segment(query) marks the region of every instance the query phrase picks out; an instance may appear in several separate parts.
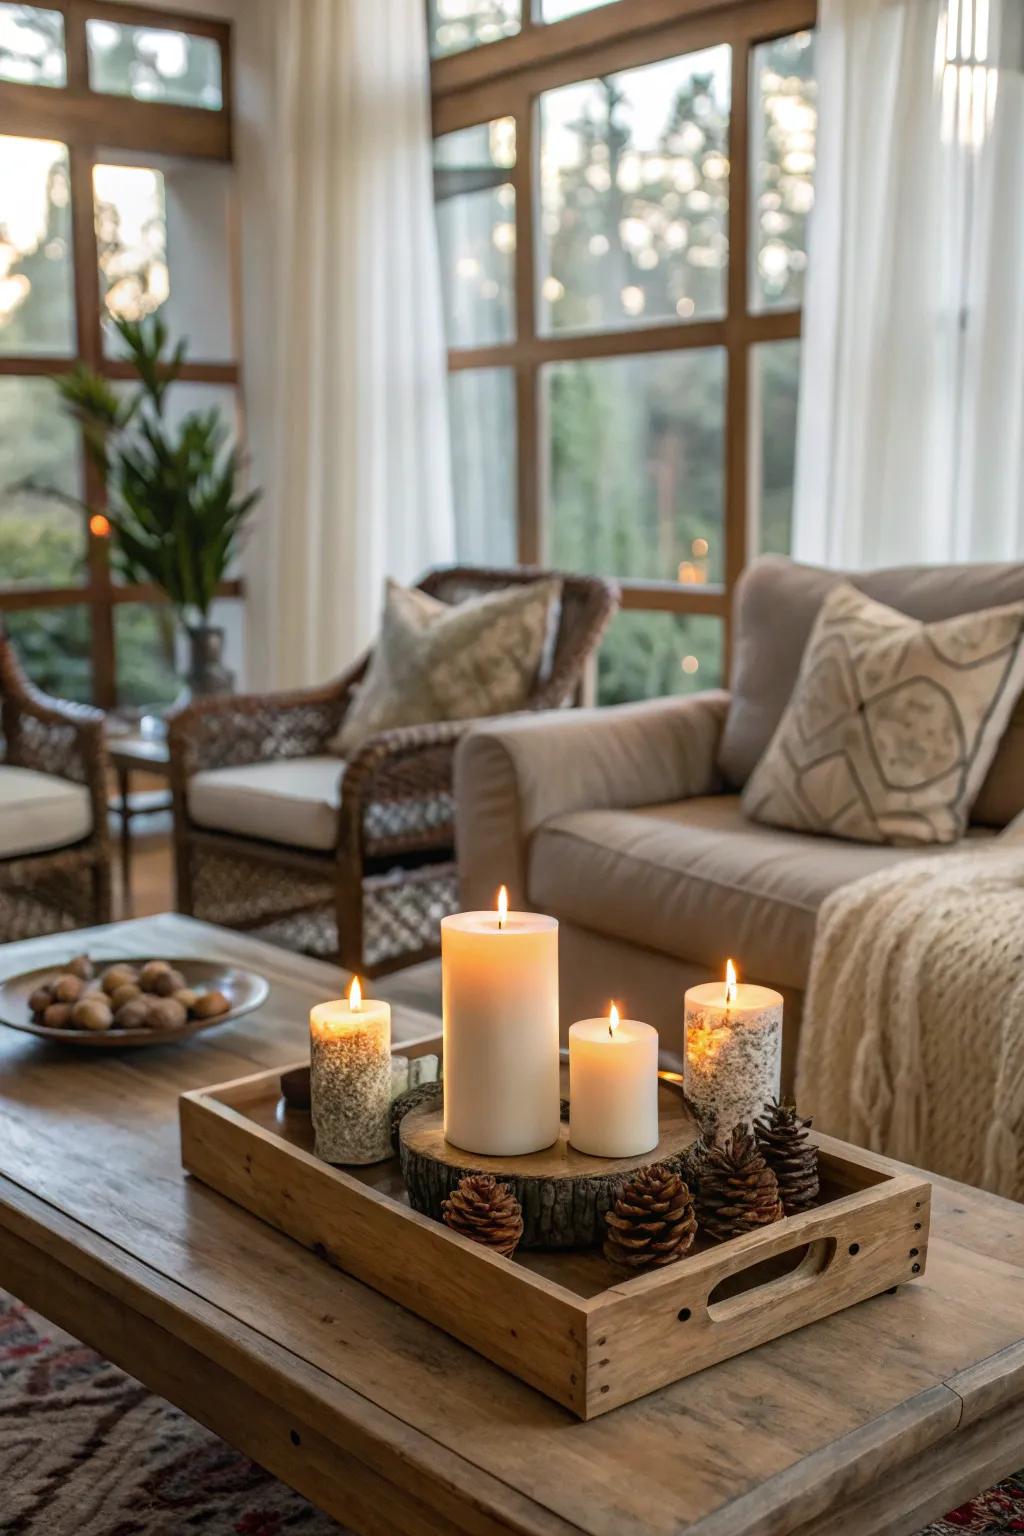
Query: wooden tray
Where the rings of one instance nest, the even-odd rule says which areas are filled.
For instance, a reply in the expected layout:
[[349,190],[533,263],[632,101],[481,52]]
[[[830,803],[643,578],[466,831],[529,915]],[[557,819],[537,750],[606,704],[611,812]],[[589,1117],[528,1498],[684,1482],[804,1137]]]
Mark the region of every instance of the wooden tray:
[[[821,1150],[822,1205],[755,1233],[692,1254],[676,1265],[623,1281],[597,1252],[523,1252],[508,1261],[409,1208],[397,1158],[368,1168],[340,1171],[313,1156],[309,1114],[287,1110],[280,1097],[279,1070],[184,1094],[179,1102],[183,1164],[189,1172],[332,1263],[458,1338],[586,1420],[660,1387],[911,1279],[925,1270],[931,1185],[917,1175],[888,1176],[851,1148]],[[439,1038],[395,1045],[406,1056],[441,1051]]]

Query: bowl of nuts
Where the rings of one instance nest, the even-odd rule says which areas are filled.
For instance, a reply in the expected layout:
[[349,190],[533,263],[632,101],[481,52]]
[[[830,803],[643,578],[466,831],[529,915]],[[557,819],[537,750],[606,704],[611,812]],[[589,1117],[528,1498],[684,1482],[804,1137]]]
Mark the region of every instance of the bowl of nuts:
[[61,968],[47,967],[0,982],[0,1021],[44,1038],[85,1046],[143,1046],[176,1041],[250,1013],[265,1001],[269,989],[265,978],[226,963],[196,960],[126,959],[102,961],[81,953]]

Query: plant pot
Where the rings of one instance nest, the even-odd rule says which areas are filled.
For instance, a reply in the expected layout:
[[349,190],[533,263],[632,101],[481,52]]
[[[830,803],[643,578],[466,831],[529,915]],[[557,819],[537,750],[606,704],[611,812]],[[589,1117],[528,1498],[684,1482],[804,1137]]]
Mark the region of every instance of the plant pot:
[[185,626],[189,644],[189,662],[184,682],[192,696],[203,696],[233,692],[236,675],[223,663],[223,654],[225,631],[220,627],[203,624]]

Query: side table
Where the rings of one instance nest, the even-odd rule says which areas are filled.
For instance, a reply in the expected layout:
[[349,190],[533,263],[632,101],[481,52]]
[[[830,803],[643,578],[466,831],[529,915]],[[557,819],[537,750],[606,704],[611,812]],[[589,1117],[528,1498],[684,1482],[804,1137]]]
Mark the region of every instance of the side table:
[[125,916],[132,916],[131,865],[131,821],[137,817],[169,809],[173,803],[169,790],[153,790],[132,794],[130,788],[132,773],[141,771],[165,779],[169,778],[169,753],[165,737],[137,734],[108,736],[108,755],[116,773],[118,794],[111,807],[120,820],[120,858]]

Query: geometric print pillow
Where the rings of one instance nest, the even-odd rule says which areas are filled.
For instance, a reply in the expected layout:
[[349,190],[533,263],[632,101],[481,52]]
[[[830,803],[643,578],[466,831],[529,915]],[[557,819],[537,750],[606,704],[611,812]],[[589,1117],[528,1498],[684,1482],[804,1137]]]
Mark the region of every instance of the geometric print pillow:
[[972,807],[1024,684],[1024,603],[1015,603],[925,624],[873,600],[845,581],[826,597],[807,644],[790,704],[743,792],[743,809],[750,820],[865,842],[905,845],[955,842],[964,834]]

